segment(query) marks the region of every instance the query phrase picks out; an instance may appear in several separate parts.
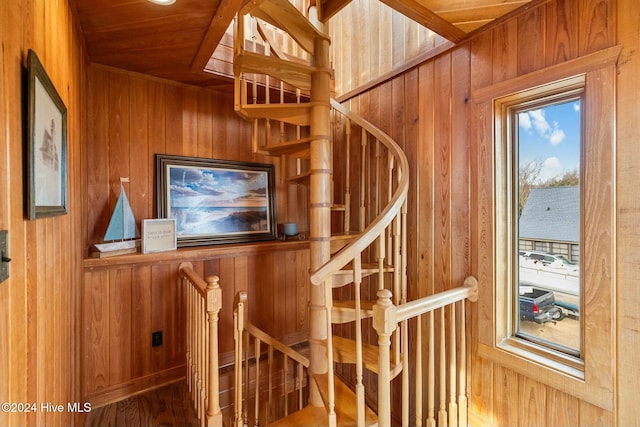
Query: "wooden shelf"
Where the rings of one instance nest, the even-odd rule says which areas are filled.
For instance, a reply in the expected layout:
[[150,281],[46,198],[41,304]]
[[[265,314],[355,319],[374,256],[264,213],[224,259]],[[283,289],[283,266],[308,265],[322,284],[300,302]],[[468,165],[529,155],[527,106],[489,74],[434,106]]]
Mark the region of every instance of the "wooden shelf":
[[144,254],[139,253],[103,258],[85,258],[82,263],[85,270],[113,269],[119,267],[128,267],[144,265],[151,265],[170,262],[182,262],[239,256],[253,255],[278,251],[287,251],[305,249],[309,249],[309,240],[296,240],[283,241],[277,240],[262,242],[191,247],[164,252]]

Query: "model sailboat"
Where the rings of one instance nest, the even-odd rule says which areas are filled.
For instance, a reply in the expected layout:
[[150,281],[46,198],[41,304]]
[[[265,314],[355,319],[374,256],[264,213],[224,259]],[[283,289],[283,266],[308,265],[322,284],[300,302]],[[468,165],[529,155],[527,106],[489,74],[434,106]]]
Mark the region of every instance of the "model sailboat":
[[120,183],[121,187],[120,194],[110,220],[104,239],[108,243],[96,244],[94,245],[98,252],[94,254],[100,257],[117,255],[136,252],[137,248],[140,244],[140,234],[130,205],[123,185],[124,182],[129,182],[129,178],[120,178]]

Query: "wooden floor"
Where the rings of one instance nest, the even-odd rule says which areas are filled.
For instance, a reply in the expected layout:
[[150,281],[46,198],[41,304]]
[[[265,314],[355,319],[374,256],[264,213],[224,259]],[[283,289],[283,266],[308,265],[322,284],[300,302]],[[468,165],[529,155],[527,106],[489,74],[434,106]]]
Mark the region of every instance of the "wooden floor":
[[118,426],[141,427],[201,426],[192,407],[187,390],[185,381],[180,381],[106,406],[94,409],[88,414],[83,425],[87,427],[114,427]]

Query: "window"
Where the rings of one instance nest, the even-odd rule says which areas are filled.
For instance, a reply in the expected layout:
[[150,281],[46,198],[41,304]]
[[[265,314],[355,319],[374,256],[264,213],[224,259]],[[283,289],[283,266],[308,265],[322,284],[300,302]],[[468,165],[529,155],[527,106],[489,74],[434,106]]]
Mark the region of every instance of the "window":
[[[511,131],[506,142],[514,156],[510,187],[516,192],[512,199],[517,205],[512,252],[517,253],[518,267],[514,273],[518,276],[513,282],[514,307],[511,311],[514,335],[546,348],[552,349],[580,358],[580,299],[581,289],[579,264],[571,258],[575,255],[570,248],[580,245],[580,175],[582,82],[576,82],[565,91],[548,95],[531,91],[529,100],[526,93],[513,100],[514,104],[505,108]],[[535,241],[535,250],[529,250]]]
[[506,259],[506,285],[503,291],[506,306],[503,344],[525,349],[537,357],[568,365],[575,376],[581,376],[583,370],[580,308],[581,296],[580,265],[572,259],[572,247],[580,244],[581,108],[585,85],[584,75],[518,92],[495,101],[495,115],[500,127],[496,129],[496,153],[501,162],[495,178],[501,183],[502,194],[497,195],[504,214],[503,244],[498,247],[499,258]]
[[[614,47],[476,90],[471,94],[475,104],[477,173],[473,181],[472,201],[477,203],[474,222],[477,260],[472,269],[479,279],[478,322],[478,354],[480,358],[602,408],[612,410],[614,406],[616,329],[615,300],[615,143],[615,99],[616,63],[621,47]],[[536,153],[527,153],[522,114],[544,115],[553,130],[554,108],[579,111],[575,124],[581,141],[575,144],[575,166],[568,163],[561,170],[575,170],[579,190],[575,200],[578,205],[576,238],[542,236],[528,233],[520,215],[526,208],[520,201],[520,163],[529,158],[536,159]],[[519,286],[524,276],[520,261],[526,259],[534,265],[544,266],[546,271],[558,266],[578,273],[576,303],[573,315],[569,304],[562,310],[578,329],[568,337],[537,336],[539,329],[549,329],[550,324],[525,323],[521,318],[521,294],[539,299],[541,286]],[[544,206],[544,213],[552,214],[555,206]],[[537,180],[537,188],[545,181],[544,177]],[[559,122],[558,129],[566,125]]]

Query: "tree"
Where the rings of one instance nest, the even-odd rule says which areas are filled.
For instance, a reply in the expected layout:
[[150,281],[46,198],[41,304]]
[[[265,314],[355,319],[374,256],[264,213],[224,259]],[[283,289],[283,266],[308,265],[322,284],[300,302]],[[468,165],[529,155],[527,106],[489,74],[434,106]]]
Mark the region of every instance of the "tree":
[[561,175],[556,177],[551,178],[544,182],[541,186],[546,187],[571,186],[576,186],[580,184],[579,175],[578,167],[572,170],[566,171]]
[[538,160],[533,160],[519,167],[519,176],[518,174],[519,186],[518,192],[519,198],[519,209],[518,214],[521,215],[524,206],[531,190],[536,184],[539,178],[543,164],[543,162]]

